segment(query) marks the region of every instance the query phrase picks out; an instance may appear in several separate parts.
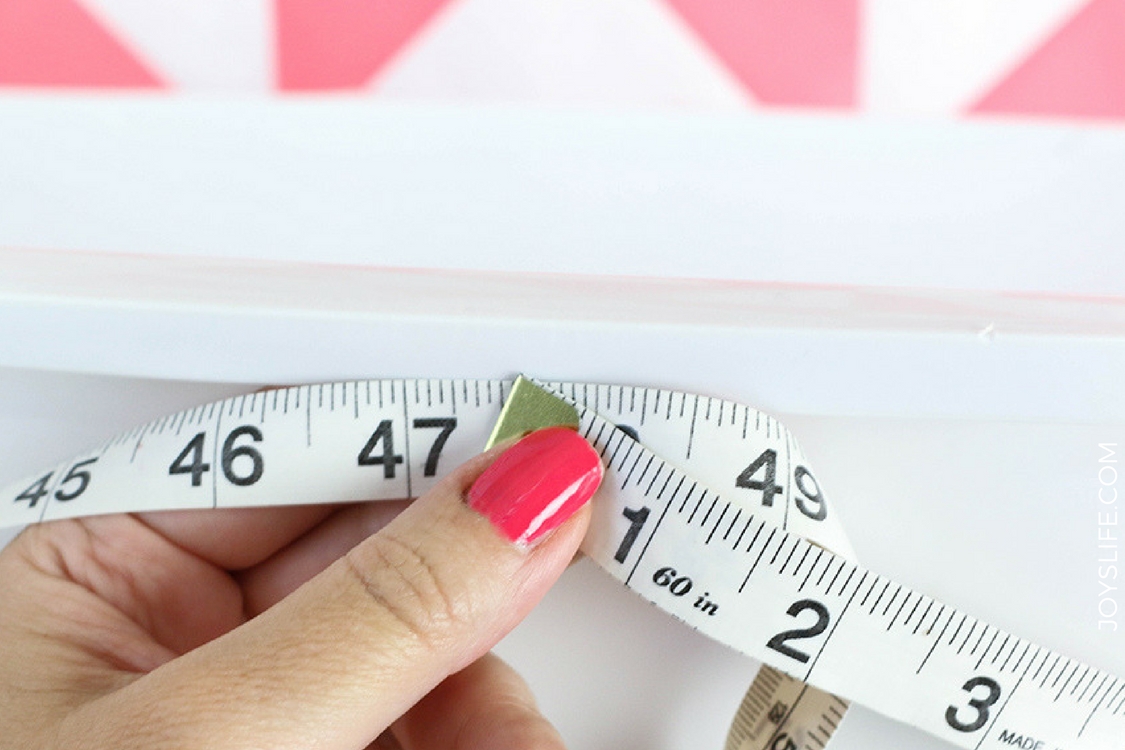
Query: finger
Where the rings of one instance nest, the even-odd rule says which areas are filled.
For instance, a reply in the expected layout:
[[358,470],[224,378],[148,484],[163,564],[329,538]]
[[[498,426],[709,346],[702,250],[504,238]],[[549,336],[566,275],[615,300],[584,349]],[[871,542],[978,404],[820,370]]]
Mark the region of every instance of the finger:
[[[304,535],[284,547],[273,556],[257,565],[241,571],[236,576],[243,593],[243,612],[248,617],[256,616],[281,600],[324,569],[364,539],[380,530],[410,504],[409,500],[360,504],[342,507]],[[578,550],[568,565],[573,565],[585,556]]]
[[390,524],[277,605],[232,632],[160,668],[115,693],[90,704],[67,723],[59,746],[85,747],[116,746],[170,747],[281,748],[315,746],[324,750],[353,750],[367,746],[395,719],[447,677],[481,657],[529,611],[566,566],[580,542],[590,515],[581,509],[600,481],[602,469],[596,452],[572,430],[554,428],[534,433],[497,456],[494,452],[469,462],[408,508]]
[[560,735],[539,711],[530,688],[518,673],[494,654],[489,653],[463,670],[448,677],[393,725],[394,735],[405,750],[434,750],[449,748],[460,750],[565,750]]
[[[243,612],[248,617],[256,616],[283,599],[366,538],[383,528],[412,501],[402,500],[343,506],[305,534],[284,547],[267,560],[237,573],[236,578],[243,593]],[[573,565],[585,556],[578,550],[568,565]]]
[[243,610],[248,617],[256,616],[275,604],[312,578],[369,536],[381,530],[408,505],[410,501],[392,501],[349,506],[340,509],[268,559],[239,573],[237,577],[243,592]]
[[236,508],[151,512],[134,514],[140,521],[176,546],[214,565],[227,570],[238,570],[257,564],[305,533],[334,512],[338,506],[325,505],[268,508]]

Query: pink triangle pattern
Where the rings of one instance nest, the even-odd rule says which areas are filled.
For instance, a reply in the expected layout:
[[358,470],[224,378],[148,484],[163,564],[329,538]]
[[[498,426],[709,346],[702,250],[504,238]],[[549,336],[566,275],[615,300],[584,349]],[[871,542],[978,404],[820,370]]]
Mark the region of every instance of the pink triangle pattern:
[[858,0],[666,0],[719,59],[761,103],[772,105],[811,107],[852,108],[856,106],[860,12]]
[[277,32],[277,84],[280,89],[291,91],[358,89],[365,86],[450,0],[275,0],[275,20]]
[[0,0],[0,86],[33,87],[162,88],[162,82],[92,15],[74,0]]
[[1125,0],[1093,0],[1084,6],[1047,41],[1038,48],[969,109],[970,113],[1038,115],[1063,117],[1125,119]]

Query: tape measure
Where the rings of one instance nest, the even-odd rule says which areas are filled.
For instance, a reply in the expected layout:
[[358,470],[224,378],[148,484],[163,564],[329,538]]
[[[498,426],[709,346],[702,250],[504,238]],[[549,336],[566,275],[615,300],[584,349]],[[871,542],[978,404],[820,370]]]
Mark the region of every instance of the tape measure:
[[[798,444],[779,422],[749,406],[678,391],[573,383],[545,383],[544,391],[575,408],[578,428],[602,454],[607,470],[582,551],[631,589],[686,624],[766,665],[743,700],[728,737],[727,750],[823,748],[852,700],[931,733],[958,747],[1081,750],[1125,748],[1125,681],[1026,641],[863,568],[852,559],[851,546]],[[510,380],[374,380],[298,387],[250,394],[179,412],[113,438],[96,449],[0,490],[0,527],[105,513],[395,499],[422,494],[448,470],[479,452],[514,387]],[[543,393],[521,379],[513,395]]]

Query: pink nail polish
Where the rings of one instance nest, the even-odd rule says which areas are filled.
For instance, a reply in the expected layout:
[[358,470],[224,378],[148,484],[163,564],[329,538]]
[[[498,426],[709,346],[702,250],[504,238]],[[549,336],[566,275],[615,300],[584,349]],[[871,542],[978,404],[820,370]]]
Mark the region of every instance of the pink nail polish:
[[561,524],[591,498],[600,483],[603,472],[598,453],[574,430],[562,426],[533,432],[510,447],[475,481],[468,493],[468,505],[489,519],[504,536],[518,546],[529,547]]

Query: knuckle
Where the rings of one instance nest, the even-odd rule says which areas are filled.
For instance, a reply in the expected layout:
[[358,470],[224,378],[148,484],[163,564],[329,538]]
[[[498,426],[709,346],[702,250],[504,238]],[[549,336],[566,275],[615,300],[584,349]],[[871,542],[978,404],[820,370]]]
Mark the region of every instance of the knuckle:
[[434,646],[468,618],[468,607],[454,594],[452,585],[444,577],[439,566],[421,548],[385,530],[370,539],[368,544],[363,546],[363,558],[359,558],[358,548],[344,556],[345,570],[361,586],[367,597],[378,609],[425,646]]

